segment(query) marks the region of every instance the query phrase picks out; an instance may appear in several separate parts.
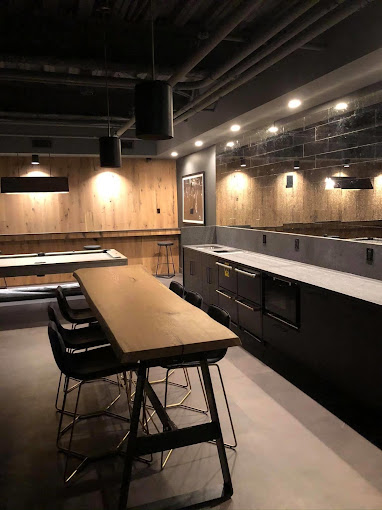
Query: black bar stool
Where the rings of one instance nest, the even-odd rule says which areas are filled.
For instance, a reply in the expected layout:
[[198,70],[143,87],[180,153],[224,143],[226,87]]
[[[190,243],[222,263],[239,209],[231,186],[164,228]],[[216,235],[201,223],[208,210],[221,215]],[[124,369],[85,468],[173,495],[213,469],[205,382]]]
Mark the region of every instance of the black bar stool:
[[183,285],[176,281],[172,281],[170,284],[169,289],[176,294],[182,298],[184,298],[185,292]]
[[97,320],[94,316],[92,311],[89,307],[87,308],[72,308],[68,302],[61,286],[58,286],[55,292],[60,311],[65,320],[75,325],[80,324],[84,324],[88,323],[97,322]]
[[[155,276],[165,277],[167,278],[171,278],[175,276],[175,266],[173,261],[173,257],[172,250],[173,242],[169,241],[163,241],[157,243],[159,247],[159,250],[157,263]],[[160,262],[161,250],[162,247],[164,247],[166,251],[166,262]],[[161,265],[167,265],[167,274],[158,274],[158,270]],[[173,273],[170,273],[170,265],[172,265],[173,269]],[[171,261],[170,263],[169,259],[169,252],[170,250]]]
[[[78,405],[82,386],[85,382],[103,378],[122,373],[126,392],[128,406],[127,407],[130,411],[130,405],[131,395],[128,388],[127,377],[126,372],[138,369],[136,364],[123,365],[119,362],[110,346],[103,347],[85,352],[77,353],[68,353],[63,339],[54,322],[50,321],[48,331],[51,346],[56,363],[58,367],[65,377],[64,390],[63,412],[61,413],[58,427],[56,443],[59,451],[66,454],[66,458],[64,472],[64,482],[68,483],[84,465],[90,461],[99,459],[120,451],[121,447],[128,436],[129,432],[125,433],[114,449],[94,456],[86,453],[74,451],[72,447],[73,434],[76,423],[82,418],[78,413]],[[66,413],[65,410],[69,378],[80,380],[72,421],[67,426],[63,427],[63,418]],[[80,462],[71,474],[68,476],[68,463],[69,457],[76,457]],[[63,435],[70,430],[69,443],[67,447],[62,446],[60,441]],[[129,422],[129,416],[113,415],[114,418],[118,418],[125,422]],[[100,413],[94,413],[95,418]]]

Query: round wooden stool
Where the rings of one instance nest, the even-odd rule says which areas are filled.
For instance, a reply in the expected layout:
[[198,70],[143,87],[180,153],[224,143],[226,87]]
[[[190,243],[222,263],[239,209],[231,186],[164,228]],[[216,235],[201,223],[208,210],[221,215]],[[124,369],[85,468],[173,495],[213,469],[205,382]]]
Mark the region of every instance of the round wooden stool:
[[[173,242],[169,241],[165,241],[161,242],[158,242],[159,250],[157,263],[155,276],[163,277],[167,278],[171,278],[175,276],[175,266],[173,260],[172,250]],[[160,262],[161,250],[162,247],[164,247],[166,251],[166,262]],[[158,274],[158,270],[161,265],[167,265],[167,274]],[[173,268],[173,272],[171,274],[170,271],[170,264]],[[171,263],[169,260],[169,251],[170,252],[171,259]]]

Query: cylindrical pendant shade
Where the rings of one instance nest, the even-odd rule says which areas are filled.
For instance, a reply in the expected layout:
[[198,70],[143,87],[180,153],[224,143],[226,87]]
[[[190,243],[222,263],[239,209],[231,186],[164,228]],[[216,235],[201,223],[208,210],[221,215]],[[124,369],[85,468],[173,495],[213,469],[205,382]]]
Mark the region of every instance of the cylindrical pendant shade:
[[115,136],[106,136],[99,139],[100,166],[108,168],[117,168],[121,167],[121,143],[119,138]]
[[170,139],[174,137],[173,122],[173,103],[172,88],[168,83],[161,81],[156,80],[152,81],[145,81],[135,86],[135,106],[136,128],[136,137],[141,139],[154,140],[161,140]]

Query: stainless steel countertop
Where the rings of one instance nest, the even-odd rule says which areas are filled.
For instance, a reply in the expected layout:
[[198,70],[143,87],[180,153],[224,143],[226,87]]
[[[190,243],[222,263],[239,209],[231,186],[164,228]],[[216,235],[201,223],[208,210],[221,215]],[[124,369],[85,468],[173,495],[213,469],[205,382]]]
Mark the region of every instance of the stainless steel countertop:
[[[265,255],[254,252],[212,244],[213,245],[199,245],[183,246],[186,248],[190,248],[213,255],[229,262],[233,262],[268,272],[283,277],[294,280],[348,296],[378,305],[382,305],[382,281],[334,270],[272,256]],[[228,253],[214,253],[208,246],[214,246],[234,251]]]

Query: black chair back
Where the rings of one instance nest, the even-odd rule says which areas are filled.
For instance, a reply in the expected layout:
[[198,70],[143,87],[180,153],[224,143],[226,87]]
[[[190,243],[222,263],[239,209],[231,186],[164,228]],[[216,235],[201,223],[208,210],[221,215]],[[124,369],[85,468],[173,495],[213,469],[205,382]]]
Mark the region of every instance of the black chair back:
[[180,283],[175,281],[171,281],[169,288],[169,289],[182,298],[184,298],[185,291],[184,287]]
[[67,372],[67,362],[66,364],[68,354],[67,354],[64,342],[59,332],[58,332],[56,324],[52,321],[50,321],[48,327],[48,334],[53,354],[55,360],[57,365],[61,372],[63,372],[66,376]]
[[72,318],[69,313],[70,307],[64,294],[63,290],[61,286],[56,287],[56,296],[60,311],[63,317],[69,322],[73,322]]
[[65,335],[65,330],[63,326],[61,324],[54,309],[51,305],[48,305],[48,314],[49,320],[55,324],[58,332],[60,333],[63,338]]
[[203,303],[203,299],[201,295],[199,293],[192,291],[188,291],[190,292],[186,292],[185,300],[191,304],[198,308],[202,308]]
[[230,323],[231,321],[230,314],[226,311],[218,306],[214,305],[210,305],[208,308],[207,313],[209,316],[224,326],[228,328],[230,328]]

